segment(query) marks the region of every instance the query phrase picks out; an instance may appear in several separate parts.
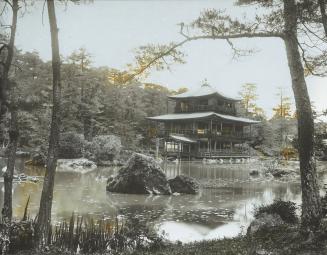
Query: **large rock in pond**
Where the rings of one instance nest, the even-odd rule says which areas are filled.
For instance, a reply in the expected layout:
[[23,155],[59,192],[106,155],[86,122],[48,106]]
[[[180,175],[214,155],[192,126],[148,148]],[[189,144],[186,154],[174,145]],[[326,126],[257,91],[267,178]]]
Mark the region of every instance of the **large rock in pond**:
[[197,194],[199,191],[199,183],[193,178],[183,175],[179,175],[174,178],[169,180],[168,180],[172,193],[192,194]]
[[127,163],[127,165],[120,169],[118,173],[115,177],[110,177],[108,180],[106,190],[112,192],[134,194],[151,194],[158,195],[162,194],[167,195],[171,194],[171,190],[168,182],[166,176],[162,170],[160,166],[153,158],[139,153],[134,153]]

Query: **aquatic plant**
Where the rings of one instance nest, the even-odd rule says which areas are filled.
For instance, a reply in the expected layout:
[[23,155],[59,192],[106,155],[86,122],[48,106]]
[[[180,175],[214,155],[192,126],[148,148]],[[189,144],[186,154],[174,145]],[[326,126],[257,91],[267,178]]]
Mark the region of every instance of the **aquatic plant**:
[[[9,229],[10,234],[9,249],[10,252],[17,252],[25,250],[35,250],[54,251],[58,253],[73,253],[92,254],[96,253],[117,254],[128,251],[131,252],[137,249],[152,250],[162,247],[164,243],[162,238],[155,233],[148,225],[135,218],[123,220],[116,217],[112,219],[101,219],[96,221],[92,219],[87,219],[81,216],[76,215],[73,213],[69,221],[63,221],[56,225],[51,227],[48,236],[49,243],[41,247],[37,247],[35,231],[35,225],[36,219],[27,218],[27,209],[25,209],[23,220],[12,223]],[[0,224],[0,227],[4,225]]]

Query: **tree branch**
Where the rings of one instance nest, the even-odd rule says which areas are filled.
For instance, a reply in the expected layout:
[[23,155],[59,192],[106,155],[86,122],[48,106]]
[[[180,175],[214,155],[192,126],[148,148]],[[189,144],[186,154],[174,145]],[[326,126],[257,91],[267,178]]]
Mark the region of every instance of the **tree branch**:
[[141,74],[146,70],[154,65],[158,60],[163,58],[163,57],[168,55],[176,49],[182,46],[188,42],[200,40],[226,40],[230,42],[230,39],[245,38],[283,38],[284,34],[283,33],[273,32],[258,32],[256,33],[243,33],[227,35],[207,35],[193,36],[189,36],[185,34],[182,34],[186,39],[174,45],[169,49],[168,50],[161,53],[150,61],[143,67],[138,71],[130,75],[128,79],[124,82],[125,84],[133,79],[137,76]]

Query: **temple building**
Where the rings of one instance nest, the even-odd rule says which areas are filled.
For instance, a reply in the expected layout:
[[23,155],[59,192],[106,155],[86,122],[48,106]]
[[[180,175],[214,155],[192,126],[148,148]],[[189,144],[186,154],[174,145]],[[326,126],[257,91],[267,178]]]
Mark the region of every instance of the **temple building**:
[[162,155],[169,156],[196,158],[245,158],[250,157],[249,148],[244,144],[251,139],[251,125],[259,122],[250,119],[236,116],[236,105],[240,100],[226,96],[221,93],[206,83],[205,82],[199,89],[168,97],[175,102],[175,108],[174,113],[151,117],[147,119],[156,122],[156,135],[160,144],[160,150]]

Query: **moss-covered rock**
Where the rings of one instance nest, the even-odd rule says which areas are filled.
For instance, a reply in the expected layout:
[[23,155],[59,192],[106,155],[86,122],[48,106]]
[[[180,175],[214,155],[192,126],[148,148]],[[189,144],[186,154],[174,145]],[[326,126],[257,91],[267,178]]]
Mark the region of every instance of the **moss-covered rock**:
[[112,192],[134,194],[151,194],[158,195],[162,194],[167,195],[171,194],[171,189],[167,179],[159,164],[151,157],[141,154],[135,153],[129,160],[126,166],[120,169],[118,173],[115,177],[110,177],[108,180],[106,190]]
[[174,178],[169,180],[168,180],[172,193],[192,194],[197,194],[199,191],[199,183],[193,178],[183,175],[179,175]]

